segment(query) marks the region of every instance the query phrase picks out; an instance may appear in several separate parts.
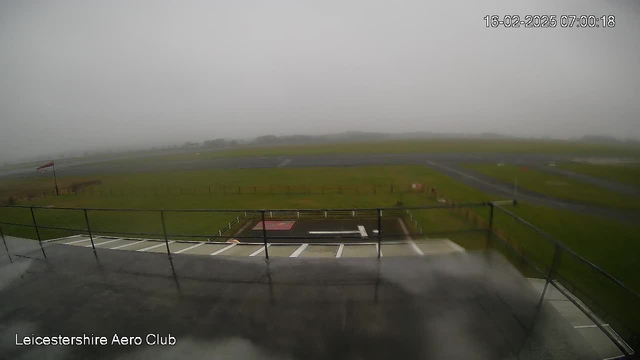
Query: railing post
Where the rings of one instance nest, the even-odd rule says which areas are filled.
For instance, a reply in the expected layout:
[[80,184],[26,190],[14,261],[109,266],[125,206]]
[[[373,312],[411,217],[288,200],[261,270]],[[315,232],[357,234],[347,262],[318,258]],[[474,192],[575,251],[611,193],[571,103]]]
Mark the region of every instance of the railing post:
[[34,226],[36,231],[37,236],[42,252],[46,260],[47,257],[43,247],[42,244],[41,238],[37,224],[33,209],[33,207],[30,207],[30,209]]
[[263,237],[265,252],[265,256],[266,260],[269,260],[268,248],[267,237],[266,229],[265,216],[265,212],[263,209],[261,212],[262,223]]
[[1,226],[0,224],[0,236],[1,236],[10,261],[12,264],[12,259],[9,251],[8,246],[6,242],[5,236]]
[[494,211],[494,207],[495,205],[491,202],[489,203],[490,209],[490,214],[489,223],[487,231],[487,239],[486,246],[484,247],[488,248],[490,244],[492,236],[493,228]]
[[164,216],[164,210],[160,210],[161,219],[163,232],[166,247],[168,256],[171,257],[171,254],[168,241]]
[[377,216],[378,215],[378,235],[377,237],[378,243],[377,256],[379,260],[381,257],[381,247],[382,227],[381,219],[382,215],[382,212],[379,208],[377,211],[378,212]]
[[86,209],[83,209],[85,219],[87,228],[89,234],[92,247],[92,248],[95,254],[96,250],[95,245],[93,240],[92,233],[90,226],[89,220],[88,218],[88,214]]
[[547,274],[547,281],[549,282],[551,281],[551,277],[557,264],[559,256],[560,256],[560,249],[558,244],[555,244],[554,250],[554,254],[552,260],[549,270]]

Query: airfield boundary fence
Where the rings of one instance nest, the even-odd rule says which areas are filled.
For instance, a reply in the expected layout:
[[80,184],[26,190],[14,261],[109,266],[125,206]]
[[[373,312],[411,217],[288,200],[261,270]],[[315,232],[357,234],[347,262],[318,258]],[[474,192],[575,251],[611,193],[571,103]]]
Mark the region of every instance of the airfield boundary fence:
[[[516,265],[526,265],[535,276],[546,280],[545,289],[550,285],[562,293],[601,329],[625,355],[631,357],[640,345],[640,315],[637,310],[640,303],[640,294],[615,277],[575,252],[544,231],[502,206],[501,202],[451,203],[414,207],[376,208],[358,209],[271,209],[256,210],[230,209],[123,209],[101,208],[56,208],[37,206],[4,205],[0,207],[29,210],[31,224],[0,221],[0,233],[11,261],[2,225],[34,228],[44,259],[47,255],[39,229],[49,229],[69,231],[81,234],[88,234],[94,253],[96,249],[93,239],[95,235],[111,235],[112,231],[98,231],[92,227],[90,213],[131,212],[151,214],[161,226],[162,232],[116,232],[130,236],[155,236],[165,243],[169,259],[172,255],[169,245],[169,237],[182,236],[198,238],[219,236],[223,231],[213,234],[188,235],[168,233],[164,216],[169,213],[189,213],[194,214],[231,213],[236,215],[234,220],[228,223],[225,231],[233,226],[249,219],[262,220],[261,242],[264,246],[265,259],[269,259],[269,245],[282,241],[286,237],[269,235],[264,222],[271,218],[283,219],[290,218],[333,218],[366,217],[377,220],[378,232],[373,237],[377,243],[378,255],[380,259],[383,241],[391,236],[384,230],[382,219],[386,216],[406,216],[414,220],[416,211],[434,211],[452,209],[459,211],[469,218],[475,218],[473,208],[490,208],[489,222],[480,222],[485,227],[487,248],[493,248],[505,254]],[[39,225],[34,209],[60,210],[80,213],[86,226],[80,228],[70,228]],[[529,232],[526,236],[521,232],[512,232],[505,220]],[[591,310],[609,324],[606,328]],[[499,229],[498,226],[506,226],[509,230]],[[306,240],[304,236],[296,236],[301,240]]]
[[[100,197],[115,196],[143,196],[176,195],[247,194],[374,194],[397,193],[426,193],[433,196],[438,196],[435,188],[425,184],[390,184],[386,185],[372,184],[342,185],[212,185],[207,186],[165,186],[133,187],[116,187],[92,186],[79,188],[63,187],[59,188],[59,194],[63,196],[96,196]],[[39,197],[56,196],[55,191],[39,189],[27,190],[22,189],[21,194],[25,197]]]

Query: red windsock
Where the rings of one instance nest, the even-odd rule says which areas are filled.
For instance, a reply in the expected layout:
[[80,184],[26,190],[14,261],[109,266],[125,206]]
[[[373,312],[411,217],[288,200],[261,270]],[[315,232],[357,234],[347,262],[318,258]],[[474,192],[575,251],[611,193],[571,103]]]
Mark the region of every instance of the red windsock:
[[36,170],[39,170],[45,168],[54,166],[54,161],[52,161],[50,162],[45,164],[38,167]]

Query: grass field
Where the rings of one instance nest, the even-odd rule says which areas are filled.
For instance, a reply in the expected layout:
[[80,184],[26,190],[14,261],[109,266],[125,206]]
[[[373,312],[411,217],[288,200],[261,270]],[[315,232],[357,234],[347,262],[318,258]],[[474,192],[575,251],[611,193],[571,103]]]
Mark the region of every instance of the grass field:
[[[114,175],[101,177],[102,185],[95,186],[95,195],[102,188],[106,189],[166,187],[174,184],[206,190],[210,184],[243,185],[377,185],[423,183],[457,193],[466,199],[475,200],[491,200],[488,196],[463,188],[457,189],[448,184],[448,178],[426,167],[392,167],[325,168],[222,170]],[[407,205],[425,204],[428,200],[425,194],[400,194],[386,192],[359,194],[352,191],[348,193],[314,194],[234,194],[208,193],[192,195],[166,195],[112,196],[79,196],[69,195],[33,199],[22,204],[49,205],[69,207],[144,208],[219,208],[242,209],[279,208],[339,208],[362,207],[393,207],[400,201]],[[122,231],[159,232],[157,215],[115,213],[103,214],[91,213],[96,230],[118,229]],[[192,215],[169,214],[167,220],[170,233],[201,234],[214,233],[236,215],[230,214],[208,215],[199,219]],[[43,225],[58,225],[84,228],[84,218],[55,210],[37,210],[37,215]],[[23,209],[4,209],[5,214],[24,223],[30,223],[30,215]],[[449,221],[456,221],[448,229],[455,229],[459,224],[456,216],[438,223],[442,231]],[[60,178],[61,184],[92,179],[83,177]],[[42,233],[51,238],[61,235],[56,230]],[[11,231],[29,232],[31,230],[15,228]],[[440,190],[442,196],[453,196]]]
[[529,190],[556,198],[603,206],[637,210],[640,209],[640,197],[636,197],[622,194],[590,184],[575,180],[567,176],[557,174],[553,174],[531,169],[524,169],[518,166],[510,165],[498,166],[495,164],[470,164],[463,166],[469,169],[488,176],[502,181],[509,184],[513,184],[517,176],[518,188]]
[[[467,202],[497,200],[428,167],[416,166],[372,166],[368,167],[253,169],[241,170],[216,170],[113,175],[100,177],[103,188],[162,187],[177,184],[187,187],[205,187],[210,184],[241,185],[321,185],[334,184],[351,185],[424,183],[437,188],[439,196]],[[435,201],[424,193],[395,193],[385,192],[362,194],[347,192],[340,194],[225,194],[221,193],[182,195],[92,196],[69,195],[23,200],[20,204],[67,207],[142,208],[215,208],[238,209],[285,208],[359,208],[392,207],[400,202],[406,206],[432,205]],[[640,244],[637,238],[640,226],[625,224],[543,207],[521,204],[512,209],[529,221],[545,230],[574,250],[635,289],[640,290],[640,278],[634,275],[639,271],[636,254],[640,251]],[[560,274],[577,286],[580,291],[616,317],[627,316],[633,325],[640,324],[640,316],[635,309],[635,304],[604,282],[589,268],[567,256],[559,266]],[[455,233],[459,230],[482,227],[470,222],[456,210],[413,210],[413,214],[426,233],[437,233],[436,237],[447,237],[470,249],[485,247],[486,236],[484,232]],[[547,240],[511,218],[497,213],[494,222],[495,227],[508,236],[517,248],[543,269],[552,262],[554,248]],[[158,212],[90,212],[89,216],[94,231],[163,233]],[[213,234],[239,214],[233,213],[166,213],[167,232],[185,234]],[[83,231],[86,225],[83,212],[52,209],[36,209],[35,214],[39,225],[75,228]],[[32,224],[30,210],[18,208],[0,208],[0,216],[4,221],[26,224]],[[3,224],[4,233],[35,239],[34,229]],[[40,229],[44,239],[70,235],[69,231]],[[60,178],[62,184],[76,181],[94,180],[94,177]],[[472,210],[486,221],[489,215],[487,207]]]
[[187,152],[135,158],[106,161],[105,164],[120,164],[150,161],[161,162],[184,161],[210,158],[264,156],[313,155],[358,153],[374,153],[378,154],[387,153],[537,153],[614,156],[640,158],[640,146],[626,145],[613,145],[597,144],[574,141],[545,140],[501,139],[433,139],[431,140],[397,140],[366,142],[343,142],[303,145],[257,147],[247,147],[210,151],[206,149],[199,149]]
[[575,172],[593,176],[595,177],[640,187],[640,164],[589,164],[573,162],[569,163],[561,163],[557,164],[557,167]]
[[[183,185],[205,189],[211,183],[231,185],[310,185],[331,184],[335,185],[421,183],[436,187],[439,196],[467,202],[499,200],[476,190],[430,168],[421,166],[372,166],[366,167],[255,169],[232,170],[217,170],[110,175],[99,177],[103,182],[98,188],[163,187],[178,183]],[[421,205],[433,203],[424,193],[402,194],[383,192],[375,194],[358,194],[352,192],[340,194],[227,194],[107,196],[79,196],[69,195],[41,198],[20,202],[26,204],[65,207],[145,208],[226,208],[230,209],[392,207],[399,201],[406,206]],[[608,249],[622,257],[627,257],[629,246],[640,248],[635,236],[638,228],[606,220],[594,219],[564,211],[531,206],[524,204],[515,209],[535,224],[545,229],[585,256],[616,273],[625,273],[631,264],[617,260],[607,265],[607,256],[603,256],[601,239],[607,234],[612,234],[614,239],[608,241]],[[152,232],[159,232],[157,214],[138,214],[111,213],[107,214],[90,214],[97,229],[110,230]],[[169,233],[214,233],[236,215],[231,214],[209,215],[198,218],[193,215],[169,214],[167,220]],[[459,214],[448,211],[414,211],[415,215],[426,230],[434,232],[452,230],[469,227]],[[35,213],[41,224],[53,226],[57,225],[84,228],[84,220],[79,211],[73,214],[56,210],[41,209]],[[0,213],[10,219],[19,219],[23,223],[31,223],[30,214],[23,209],[2,209]],[[62,183],[95,179],[91,177],[60,178]],[[10,231],[24,233],[30,230],[14,228]],[[55,231],[43,233],[54,237],[60,235]],[[488,211],[482,210],[480,215],[487,219]]]

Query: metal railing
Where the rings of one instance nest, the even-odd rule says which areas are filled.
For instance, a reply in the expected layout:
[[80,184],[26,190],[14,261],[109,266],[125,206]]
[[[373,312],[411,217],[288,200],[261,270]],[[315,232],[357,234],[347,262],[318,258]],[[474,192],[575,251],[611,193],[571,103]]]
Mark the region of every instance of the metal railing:
[[[133,209],[111,208],[86,208],[4,205],[0,208],[24,209],[29,211],[31,224],[0,221],[0,230],[7,253],[10,257],[2,225],[34,228],[43,256],[47,257],[40,230],[54,230],[88,234],[92,249],[96,252],[95,235],[151,236],[165,243],[168,256],[172,256],[169,239],[175,237],[217,239],[222,237],[236,225],[257,220],[261,227],[260,235],[243,236],[238,234],[228,236],[239,239],[252,239],[264,245],[264,257],[269,260],[269,244],[289,243],[293,239],[301,241],[316,240],[321,242],[357,240],[358,236],[288,236],[274,235],[267,230],[266,221],[272,219],[368,219],[377,225],[377,232],[371,237],[377,246],[377,258],[381,257],[382,244],[387,240],[404,239],[406,234],[393,233],[386,228],[383,220],[388,217],[404,217],[420,233],[423,229],[419,224],[421,210],[458,210],[469,218],[469,212],[475,208],[489,208],[488,222],[482,221],[483,229],[475,229],[486,233],[486,246],[498,249],[500,244],[510,253],[517,255],[533,269],[537,276],[546,280],[546,286],[551,285],[566,296],[602,330],[626,356],[634,356],[633,348],[640,346],[638,336],[640,324],[640,318],[624,318],[618,309],[601,296],[597,287],[592,289],[582,284],[595,277],[599,278],[607,289],[615,289],[617,295],[623,298],[631,312],[635,303],[640,309],[640,294],[615,277],[577,253],[543,230],[532,224],[513,212],[501,206],[505,202],[449,203],[443,204],[409,207],[342,209],[266,209],[256,210],[234,209]],[[225,213],[232,214],[232,220],[214,234],[177,234],[168,231],[165,216],[170,213],[203,213],[208,214]],[[128,212],[157,214],[157,220],[161,227],[161,232],[147,231],[126,232],[122,231],[99,230],[92,226],[92,213]],[[495,218],[497,214],[501,214],[539,235],[554,250],[547,255],[548,264],[542,263],[535,249],[528,249],[515,239],[511,239],[500,230]],[[51,226],[40,224],[34,210],[52,210],[80,212],[84,221],[83,228]],[[617,333],[605,329],[599,320],[590,312],[585,303],[601,317],[605,318]],[[567,271],[567,258],[585,270],[577,271]],[[571,289],[571,294],[567,293],[567,288]]]
[[[541,278],[546,279],[545,288],[550,284],[561,293],[592,321],[621,351],[626,358],[635,358],[634,349],[640,347],[639,331],[640,327],[640,294],[615,277],[582,256],[543,230],[529,222],[513,212],[493,203],[489,222],[488,243],[498,238],[508,251],[520,257]],[[521,224],[537,234],[554,249],[546,258],[548,265],[533,254],[531,250],[513,243],[508,237],[496,231],[494,223],[496,215],[496,209],[502,214],[507,215],[509,219]],[[611,288],[615,289],[615,294],[605,295]],[[603,284],[598,285],[598,278],[606,280]],[[607,296],[616,297],[608,301]],[[598,295],[598,299],[593,298],[593,294]],[[606,323],[612,330],[605,328]],[[603,319],[598,319],[593,312]],[[572,265],[569,261],[576,261]],[[576,267],[583,267],[576,271]]]
[[[418,193],[425,193],[436,198],[438,194],[434,187],[421,183],[419,184],[356,184],[352,185],[342,184],[331,184],[309,185],[295,184],[283,185],[279,184],[263,185],[234,185],[214,184],[195,186],[156,186],[116,187],[101,185],[90,185],[77,187],[67,186],[60,186],[58,195],[63,196],[93,196],[100,197],[133,196],[182,195],[229,194],[352,194]],[[37,197],[56,196],[56,190],[39,188],[6,189],[1,192],[6,196],[11,195],[29,197]]]

